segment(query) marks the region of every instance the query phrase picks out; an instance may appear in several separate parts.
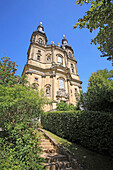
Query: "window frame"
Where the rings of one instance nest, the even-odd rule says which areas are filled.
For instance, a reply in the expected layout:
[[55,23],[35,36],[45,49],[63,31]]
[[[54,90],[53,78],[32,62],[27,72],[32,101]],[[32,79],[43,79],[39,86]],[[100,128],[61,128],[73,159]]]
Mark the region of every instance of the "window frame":
[[72,68],[72,73],[74,73],[74,68]]
[[69,51],[69,57],[72,58],[73,58],[72,55],[71,51],[70,53]]
[[47,61],[50,62],[51,61],[51,57],[49,56],[47,56]]
[[[51,85],[50,84],[46,84],[45,87],[45,95],[48,97],[52,96],[51,95]],[[47,89],[49,89],[49,93],[47,93]]]
[[34,80],[34,81],[38,82],[38,78],[36,76]]
[[41,38],[39,38],[38,41],[39,44],[43,44],[43,39]]
[[[57,55],[57,59],[58,63],[63,64],[63,57],[61,55]],[[60,58],[61,61],[59,61]]]
[[40,56],[41,55],[37,54],[37,60],[40,61]]
[[[59,89],[65,89],[65,80],[62,78],[57,79],[59,80]],[[61,83],[61,81],[62,81],[62,82]],[[62,84],[63,84],[63,85],[62,86]]]

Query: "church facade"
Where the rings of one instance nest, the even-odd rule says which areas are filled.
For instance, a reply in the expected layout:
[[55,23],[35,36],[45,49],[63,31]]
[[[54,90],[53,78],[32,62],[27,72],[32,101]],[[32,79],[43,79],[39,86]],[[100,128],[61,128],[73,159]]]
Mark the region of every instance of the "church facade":
[[37,85],[39,90],[43,89],[45,93],[46,96],[52,100],[52,104],[51,105],[47,104],[46,105],[44,109],[46,111],[52,110],[56,108],[56,104],[62,101],[67,102],[65,103],[76,105],[79,92],[80,92],[82,82],[80,81],[79,76],[77,70],[77,62],[74,57],[73,54],[74,53],[72,48],[68,43],[67,39],[63,35],[62,44],[58,43],[58,45],[55,45],[53,41],[52,41],[50,45],[47,45],[47,38],[43,27],[41,22],[36,31],[34,31],[31,37],[30,44],[28,51],[27,63],[26,63],[22,74],[26,74],[28,82],[32,85],[34,83],[35,83],[36,87]]

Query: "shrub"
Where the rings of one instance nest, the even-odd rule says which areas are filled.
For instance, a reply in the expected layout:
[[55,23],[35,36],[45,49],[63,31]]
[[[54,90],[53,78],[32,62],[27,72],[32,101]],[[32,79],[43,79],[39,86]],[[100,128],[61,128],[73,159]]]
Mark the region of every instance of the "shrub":
[[61,103],[57,103],[57,110],[61,111],[65,111],[76,110],[76,107],[74,105],[68,104],[63,101],[59,102]]
[[0,169],[13,169],[11,170],[18,169],[16,170],[23,169],[27,169],[25,170],[34,169],[42,169],[41,162],[42,164],[42,159],[39,158],[41,151],[41,150],[39,147],[38,137],[35,131],[34,132],[33,124],[30,122],[21,122],[11,126],[13,125],[7,125],[7,135],[0,136],[0,163]]
[[93,150],[111,155],[113,155],[113,116],[111,113],[88,111],[76,111],[72,112],[72,111],[63,112],[58,111],[60,112],[51,112],[43,113],[41,118],[42,126],[46,129],[54,133],[59,136],[67,139],[73,142],[77,142],[86,147]]
[[46,102],[46,98],[44,97],[44,93],[30,87],[25,86],[26,82],[25,76],[21,77],[15,75],[16,69],[17,71],[15,62],[10,61],[10,58],[4,57],[3,57],[0,62],[0,126],[3,130],[0,134],[0,160],[1,164],[0,165],[0,169],[18,169],[16,170],[24,169],[28,170],[37,169],[42,169],[41,162],[41,160],[39,156],[40,155],[40,151],[38,139],[37,135],[35,131],[36,126],[34,122],[34,118],[38,118],[42,111],[42,107]]
[[3,129],[1,133],[0,140],[0,151],[1,155],[0,156],[0,169],[29,169],[42,169],[40,155],[40,151],[41,151],[39,147],[38,139],[35,132],[34,131],[36,126],[34,121],[33,120],[34,118],[39,117],[42,111],[42,107],[45,102],[46,102],[46,98],[44,97],[43,93],[41,93],[37,90],[35,90],[30,87],[22,86],[23,85],[6,86],[0,85],[0,127],[4,128]]
[[9,87],[8,85],[7,87],[0,85],[0,127],[4,128],[6,123],[17,123],[22,121],[23,120],[29,119],[30,120],[39,116],[39,115],[42,111],[42,107],[46,101],[46,99],[44,96],[43,92],[39,92],[38,90],[35,90],[30,87],[28,87],[20,85],[16,85]]

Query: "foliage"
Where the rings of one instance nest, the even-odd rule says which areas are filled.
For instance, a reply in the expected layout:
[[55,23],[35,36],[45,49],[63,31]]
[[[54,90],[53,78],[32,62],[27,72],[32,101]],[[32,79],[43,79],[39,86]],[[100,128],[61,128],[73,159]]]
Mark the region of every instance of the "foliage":
[[12,87],[7,86],[7,87],[0,85],[0,127],[5,127],[5,123],[17,123],[22,121],[23,120],[30,119],[30,120],[39,116],[39,115],[42,111],[42,107],[45,103],[46,101],[46,97],[45,99],[43,91],[40,92],[37,90],[32,89],[31,87],[19,85],[15,85]]
[[113,115],[110,113],[101,112],[85,111],[71,111],[64,112],[59,111],[55,112],[47,112],[42,114],[41,121],[42,125],[45,129],[50,131],[59,136],[73,142],[77,142],[86,147],[90,149],[94,150],[98,152],[102,152],[113,156],[113,144],[112,146],[113,140],[113,125],[112,127],[113,121]]
[[43,92],[40,93],[39,91],[35,90],[30,87],[22,86],[23,85],[6,86],[0,85],[0,127],[2,127],[3,131],[1,132],[0,141],[0,153],[1,151],[0,160],[1,160],[0,169],[32,169],[42,169],[41,163],[42,161],[39,157],[41,151],[39,147],[38,139],[34,130],[36,127],[36,125],[34,121],[34,118],[39,118],[39,116],[42,111],[42,107],[46,101],[46,99],[43,94]]
[[102,70],[100,70],[95,73],[92,73],[91,77],[90,77],[86,93],[82,94],[79,102],[85,110],[102,111],[108,111],[112,112],[113,110],[113,78],[112,80],[113,74],[113,70],[109,71],[106,69]]
[[[76,114],[80,112],[81,111],[72,112],[74,111],[56,111],[54,112],[50,111],[52,112],[47,112],[42,114],[41,119],[42,126],[46,129],[62,137],[70,140],[71,133],[70,133],[71,131],[70,130],[72,127],[73,126],[72,123],[75,124],[76,124],[77,119],[76,118]],[[70,125],[71,120],[72,122]],[[70,116],[71,114],[71,118]]]
[[63,138],[61,138],[58,136],[52,133],[51,132],[44,129],[45,132],[58,143],[62,145],[66,150],[71,152],[79,161],[80,165],[82,165],[83,169],[94,170],[113,170],[113,162],[111,158],[110,160],[110,157],[106,155],[99,154],[94,151],[92,151],[88,149],[87,149],[79,144],[71,142],[70,142],[67,140]]
[[0,84],[5,86],[10,85],[10,86],[16,84],[20,83],[24,85],[26,83],[25,76],[24,74],[22,77],[21,77],[17,75],[15,75],[15,73],[17,70],[18,65],[16,65],[16,63],[11,61],[10,58],[11,57],[5,57],[7,56],[3,57],[2,56],[0,63]]
[[41,151],[41,150],[39,147],[38,137],[36,131],[34,131],[34,128],[31,128],[34,126],[32,122],[27,122],[21,121],[23,122],[16,123],[15,126],[11,124],[7,124],[7,128],[6,126],[7,131],[7,135],[0,136],[0,153],[1,151],[0,158],[0,169],[13,169],[11,170],[18,169],[16,170],[25,169],[27,170],[32,169],[42,169],[42,168],[41,164],[43,160],[39,158]]
[[98,34],[97,35],[90,43],[99,44],[98,50],[99,49],[102,53],[101,57],[107,57],[108,60],[112,60],[113,62],[113,4],[112,0],[77,0],[76,4],[84,5],[83,4],[83,2],[87,3],[91,2],[91,6],[89,10],[89,11],[86,12],[86,15],[83,16],[83,18],[79,18],[79,19],[74,28],[77,28],[78,25],[80,29],[84,28],[86,25],[86,28],[90,29],[90,33],[91,32],[96,29],[98,30]]
[[65,111],[74,110],[77,108],[73,105],[69,104],[69,105],[63,101],[60,101],[60,103],[57,103],[57,110],[61,111]]
[[42,169],[41,163],[42,161],[39,157],[41,149],[39,147],[38,137],[37,136],[35,131],[34,131],[37,125],[35,122],[36,117],[38,121],[38,119],[40,114],[41,114],[43,105],[46,103],[46,99],[44,96],[43,90],[39,92],[37,88],[33,89],[32,87],[25,86],[26,82],[25,78],[24,76],[20,78],[19,76],[15,76],[15,73],[17,69],[14,67],[16,66],[15,62],[10,61],[10,58],[5,57],[1,59],[4,61],[2,63],[0,60],[0,128],[1,126],[3,131],[2,131],[0,135],[0,154],[1,152],[0,159],[1,163],[0,165],[0,169],[32,169]]

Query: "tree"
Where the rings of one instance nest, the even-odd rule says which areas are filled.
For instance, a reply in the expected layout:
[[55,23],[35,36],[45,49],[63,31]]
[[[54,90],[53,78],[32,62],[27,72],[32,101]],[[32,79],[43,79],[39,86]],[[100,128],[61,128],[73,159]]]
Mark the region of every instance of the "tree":
[[86,15],[83,16],[83,18],[79,18],[78,21],[74,27],[75,28],[77,28],[78,25],[80,29],[87,27],[86,28],[90,29],[90,33],[91,32],[96,29],[99,30],[97,36],[91,41],[91,45],[93,42],[95,45],[98,44],[100,44],[99,45],[98,49],[100,50],[102,54],[101,57],[107,57],[107,60],[112,60],[112,66],[113,64],[113,1],[111,0],[77,0],[76,4],[84,5],[83,4],[83,2],[87,3],[91,2],[91,6],[89,10],[89,11],[86,12]]
[[31,87],[20,85],[22,84],[16,84],[18,85],[6,86],[0,85],[0,126],[3,130],[0,134],[0,160],[1,164],[0,165],[0,169],[27,169],[25,170],[34,169],[43,169],[41,163],[42,163],[42,159],[40,157],[41,149],[39,145],[39,136],[37,136],[37,131],[36,133],[35,128],[37,128],[37,122],[33,120],[35,119],[33,118],[39,118],[39,115],[43,112],[42,108],[46,101],[46,99],[43,92],[39,92],[36,88],[35,90]]
[[2,131],[0,134],[0,160],[1,164],[0,165],[0,169],[27,169],[25,170],[34,169],[41,169],[43,168],[41,164],[42,163],[42,159],[40,157],[41,149],[39,145],[39,139],[38,141],[39,136],[37,136],[37,132],[35,130],[37,123],[38,122],[34,122],[34,118],[39,118],[40,113],[41,115],[43,105],[46,103],[46,99],[42,90],[39,92],[37,88],[33,89],[33,88],[25,85],[26,82],[25,77],[22,77],[15,75],[16,70],[18,70],[14,67],[17,66],[14,62],[10,61],[10,58],[4,57],[2,58],[3,62],[1,60],[0,63],[0,127],[2,127]]
[[11,86],[15,84],[19,84],[20,83],[24,85],[26,82],[27,84],[26,78],[25,80],[25,75],[24,75],[21,77],[17,75],[15,75],[15,74],[17,70],[18,65],[16,65],[16,63],[11,61],[10,58],[11,57],[8,57],[4,56],[6,57],[2,57],[0,63],[0,84],[4,86],[9,86],[7,85]]
[[11,61],[10,58],[4,57],[3,57],[0,62],[0,127],[5,127],[5,124],[12,123],[14,124],[20,122],[18,121],[27,120],[25,119],[30,120],[39,116],[39,115],[42,110],[42,108],[47,101],[46,96],[45,98],[44,93],[43,91],[39,91],[37,88],[33,89],[32,87],[28,86],[25,85],[26,81],[25,76],[21,77],[17,75],[15,75],[16,70],[18,70],[14,67],[17,66],[16,63]]
[[82,97],[81,103],[83,107],[85,110],[100,111],[105,111],[109,112],[113,111],[113,71],[109,71],[106,69],[102,70],[100,70],[95,73],[92,73],[91,77],[90,77],[87,89],[87,91]]

